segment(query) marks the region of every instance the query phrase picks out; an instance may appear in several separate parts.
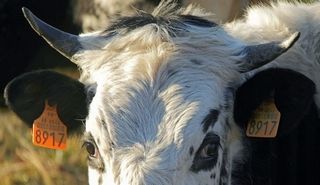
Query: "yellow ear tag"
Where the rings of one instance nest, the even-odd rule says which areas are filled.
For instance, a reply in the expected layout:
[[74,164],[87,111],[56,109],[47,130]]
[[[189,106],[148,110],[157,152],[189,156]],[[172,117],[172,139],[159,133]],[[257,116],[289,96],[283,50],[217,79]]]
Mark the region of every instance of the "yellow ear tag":
[[35,120],[34,120],[33,124],[32,135],[32,140],[34,145],[43,147],[47,148],[56,149],[62,150],[66,148],[67,134],[67,128],[60,119],[58,115],[56,105],[54,106],[50,106],[46,100],[44,110],[40,116],[40,117]]
[[277,134],[280,121],[281,114],[276,107],[273,99],[269,99],[265,101],[255,110],[247,125],[246,134],[249,137],[268,138],[272,138],[276,137]]

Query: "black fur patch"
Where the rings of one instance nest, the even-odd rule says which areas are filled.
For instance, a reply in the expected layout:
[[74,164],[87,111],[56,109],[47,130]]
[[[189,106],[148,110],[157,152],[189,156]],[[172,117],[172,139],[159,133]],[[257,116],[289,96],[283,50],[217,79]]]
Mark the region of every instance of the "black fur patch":
[[207,131],[211,125],[212,127],[218,119],[219,114],[220,114],[219,110],[213,109],[209,111],[211,112],[206,116],[202,122],[203,126],[203,131],[204,133],[207,132]]
[[211,179],[215,179],[216,175],[215,173],[211,174],[210,177]]
[[189,149],[189,152],[190,156],[193,154],[194,150],[195,149],[191,146]]
[[186,31],[187,25],[191,25],[201,27],[213,27],[217,26],[217,24],[209,21],[200,17],[195,16],[191,15],[172,15],[167,17],[163,16],[164,17],[158,16],[154,16],[148,13],[142,12],[140,12],[139,15],[130,17],[122,17],[113,22],[113,24],[107,28],[103,34],[107,34],[108,36],[112,35],[116,33],[122,32],[127,33],[138,28],[151,24],[155,24],[161,27],[165,27],[171,35],[172,36],[173,36],[177,35],[179,31],[184,30]]
[[216,23],[209,21],[200,17],[195,16],[191,15],[180,15],[180,18],[183,22],[194,25],[194,26],[205,27],[216,27],[217,25]]
[[192,59],[190,60],[193,64],[197,65],[201,65],[202,63],[202,62],[196,59]]
[[113,24],[106,29],[106,32],[113,32],[119,30],[125,29],[129,31],[131,31],[137,28],[142,27],[149,24],[164,24],[165,22],[165,20],[164,19],[155,17],[150,14],[146,13],[141,13],[140,15],[131,17],[122,17],[117,20],[113,22]]

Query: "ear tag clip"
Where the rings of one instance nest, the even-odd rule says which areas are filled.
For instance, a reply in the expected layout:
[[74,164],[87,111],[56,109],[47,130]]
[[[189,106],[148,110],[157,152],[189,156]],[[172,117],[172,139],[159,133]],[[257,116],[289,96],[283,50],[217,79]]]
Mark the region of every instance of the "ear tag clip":
[[40,116],[40,117],[35,120],[34,120],[33,124],[32,135],[32,140],[34,145],[47,148],[53,149],[57,149],[62,150],[66,148],[67,134],[67,128],[60,119],[57,112],[57,108],[55,104],[55,106],[50,106],[46,100],[44,110]]
[[247,125],[246,134],[248,137],[267,138],[275,138],[277,134],[280,121],[281,114],[276,107],[275,102],[274,104],[274,99],[269,99],[265,101],[264,101],[254,112]]

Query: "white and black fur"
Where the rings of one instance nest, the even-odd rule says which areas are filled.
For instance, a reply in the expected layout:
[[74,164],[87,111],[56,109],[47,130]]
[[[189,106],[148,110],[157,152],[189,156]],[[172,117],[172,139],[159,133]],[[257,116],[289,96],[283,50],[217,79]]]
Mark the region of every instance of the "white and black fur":
[[[320,83],[318,74],[320,67],[318,52],[319,38],[319,17],[320,3],[311,5],[278,3],[268,7],[259,7],[250,9],[245,19],[221,26],[199,17],[200,12],[196,9],[179,9],[174,2],[163,2],[151,14],[139,12],[137,16],[120,18],[105,30],[76,36],[62,32],[43,23],[25,8],[25,15],[32,26],[50,45],[79,66],[82,72],[80,80],[93,94],[86,120],[84,144],[89,154],[89,184],[134,185],[159,185],[163,184],[186,185],[237,185],[232,176],[232,171],[236,170],[238,164],[243,162],[245,154],[242,141],[242,132],[233,119],[234,91],[249,77],[263,68],[279,67],[292,69],[304,74],[315,82],[318,92]],[[315,100],[319,108],[320,101],[319,94],[315,94]],[[298,31],[301,35],[300,39],[295,43],[299,36]],[[58,39],[53,38],[52,34],[56,35]],[[277,57],[285,52],[283,56]]]
[[[316,76],[320,70],[316,54],[317,43],[306,50],[303,43],[310,43],[310,39],[316,42],[318,29],[313,29],[311,34],[309,25],[317,26],[317,19],[299,23],[302,15],[312,16],[304,13],[299,14],[299,19],[293,19],[290,26],[284,21],[278,21],[283,15],[276,14],[287,14],[289,8],[305,11],[313,6],[279,3],[262,11],[269,15],[258,12],[259,8],[249,10],[246,19],[225,25],[223,29],[204,20],[191,17],[184,20],[184,16],[179,16],[172,12],[167,12],[173,19],[169,21],[161,15],[166,9],[159,11],[160,15],[141,15],[135,18],[121,19],[102,34],[108,40],[102,44],[103,50],[85,52],[74,56],[84,71],[88,72],[89,81],[98,83],[96,94],[91,105],[86,130],[94,141],[107,139],[108,143],[97,145],[105,170],[100,172],[89,166],[89,172],[90,182],[112,182],[119,184],[232,184],[231,173],[233,166],[234,160],[241,160],[242,153],[241,135],[232,118],[232,98],[224,99],[234,81],[240,82],[239,66],[233,65],[242,59],[241,51],[242,47],[241,41],[233,39],[226,32],[243,41],[256,44],[271,41],[282,40],[297,31],[301,31],[301,39],[286,55],[270,65],[295,69],[317,82],[320,78]],[[205,141],[205,137],[212,134],[219,138],[217,156],[211,164],[194,164],[197,160],[197,155],[201,150],[201,143]],[[220,113],[208,129],[203,129],[204,122],[212,110]],[[257,25],[250,26],[250,19],[263,19],[255,21],[259,24],[266,23],[263,29]],[[195,152],[190,155],[189,148],[194,148]],[[113,52],[113,49],[126,52]],[[90,62],[94,57],[96,64]],[[312,7],[320,9],[318,4]],[[264,33],[255,29],[266,30]],[[90,35],[83,35],[83,38],[90,37]],[[104,148],[108,148],[106,153],[103,153]],[[310,69],[316,73],[310,73]]]

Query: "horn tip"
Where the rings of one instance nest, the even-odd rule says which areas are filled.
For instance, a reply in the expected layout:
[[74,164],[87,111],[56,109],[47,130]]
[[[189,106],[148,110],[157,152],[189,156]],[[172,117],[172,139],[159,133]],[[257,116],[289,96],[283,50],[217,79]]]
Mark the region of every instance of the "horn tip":
[[24,16],[27,20],[31,27],[39,34],[40,34],[37,21],[34,20],[38,18],[27,8],[26,7],[22,7],[22,11],[24,15]]
[[22,12],[25,13],[26,11],[30,11],[28,8],[24,7],[22,7]]
[[26,7],[22,7],[22,11],[25,17],[28,19],[32,16],[30,15],[33,15],[31,11],[27,8]]
[[300,32],[296,32],[291,35],[291,36],[281,43],[281,47],[285,49],[288,49],[292,47],[294,43],[298,40],[300,36]]
[[74,35],[64,32],[58,29],[51,26],[40,19],[35,15],[27,8],[26,7],[22,7],[22,11],[24,15],[24,16],[34,31],[39,35],[51,46],[63,55],[69,59],[71,59],[74,54],[79,50],[81,49],[81,45],[78,40],[78,37]]

